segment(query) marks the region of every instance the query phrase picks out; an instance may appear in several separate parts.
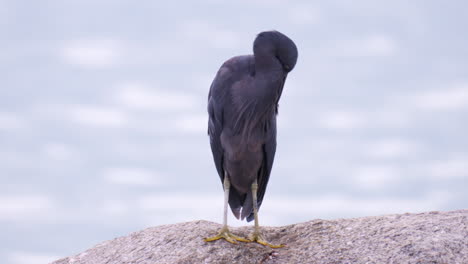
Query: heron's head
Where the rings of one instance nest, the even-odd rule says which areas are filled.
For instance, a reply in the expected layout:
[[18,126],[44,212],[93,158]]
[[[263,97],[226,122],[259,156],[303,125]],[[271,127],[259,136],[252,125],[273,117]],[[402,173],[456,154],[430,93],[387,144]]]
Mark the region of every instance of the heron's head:
[[271,55],[276,57],[279,61],[283,67],[284,71],[289,72],[295,67],[297,60],[298,56],[298,52],[297,48],[295,44],[290,38],[283,34],[277,31],[266,31],[258,34],[254,42],[254,54],[266,54]]

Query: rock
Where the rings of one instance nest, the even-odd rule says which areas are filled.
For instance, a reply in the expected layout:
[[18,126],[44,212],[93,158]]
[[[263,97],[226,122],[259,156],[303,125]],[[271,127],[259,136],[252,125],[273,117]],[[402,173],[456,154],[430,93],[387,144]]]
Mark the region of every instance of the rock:
[[[234,245],[223,240],[207,243],[201,238],[214,235],[221,228],[220,224],[204,221],[196,221],[153,227],[102,243],[80,254],[55,261],[53,264],[76,264],[81,263],[92,264],[133,263],[137,264],[154,263],[293,263],[449,263],[468,263],[468,209],[449,212],[433,212],[414,214],[390,215],[349,219],[327,220],[317,220],[281,227],[263,227],[264,235],[274,244],[286,243],[286,248],[273,249],[254,243],[241,243]],[[245,237],[253,230],[251,226],[230,229],[234,233]]]

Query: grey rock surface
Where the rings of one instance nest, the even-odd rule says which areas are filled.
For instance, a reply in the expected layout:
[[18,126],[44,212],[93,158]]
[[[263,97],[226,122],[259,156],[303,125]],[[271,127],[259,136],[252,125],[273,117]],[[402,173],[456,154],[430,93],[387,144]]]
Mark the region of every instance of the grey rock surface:
[[[231,244],[223,240],[207,243],[203,241],[203,237],[215,235],[222,225],[206,221],[197,221],[153,227],[102,243],[78,255],[57,260],[52,264],[76,264],[80,263],[95,264],[132,263],[136,264],[155,263],[325,263],[429,263],[468,264],[468,209],[448,212],[431,212],[415,214],[389,215],[348,219],[326,220],[313,220],[308,222],[280,227],[263,227],[263,233],[273,244],[285,243],[286,247],[278,249],[273,249],[254,243]],[[250,226],[230,229],[234,233],[245,237],[254,229]]]

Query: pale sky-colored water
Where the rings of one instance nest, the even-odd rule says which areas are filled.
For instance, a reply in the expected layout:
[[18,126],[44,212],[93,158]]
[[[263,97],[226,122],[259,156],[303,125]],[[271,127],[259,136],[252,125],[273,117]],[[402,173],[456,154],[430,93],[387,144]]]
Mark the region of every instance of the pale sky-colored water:
[[[260,31],[274,29],[283,32],[296,42],[299,50],[298,64],[288,78],[280,104],[277,156],[260,214],[260,223],[267,225],[285,225],[317,218],[329,219],[383,214],[467,208],[468,164],[467,116],[468,110],[468,71],[467,4],[461,1],[240,1],[229,4],[219,1],[0,1],[0,66],[1,70],[0,105],[0,262],[8,264],[44,263],[56,258],[78,253],[100,242],[151,226],[200,219],[222,222],[222,188],[212,161],[206,130],[206,98],[211,81],[222,62],[233,56],[251,53],[252,41]],[[230,216],[230,225],[247,225]]]

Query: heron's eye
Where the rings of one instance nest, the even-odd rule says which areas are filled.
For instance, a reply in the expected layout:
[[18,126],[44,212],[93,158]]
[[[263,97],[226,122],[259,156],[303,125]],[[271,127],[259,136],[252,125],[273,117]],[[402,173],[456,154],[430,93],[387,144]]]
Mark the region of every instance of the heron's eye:
[[281,60],[279,56],[277,55],[275,55],[275,57],[277,60],[281,62]]

